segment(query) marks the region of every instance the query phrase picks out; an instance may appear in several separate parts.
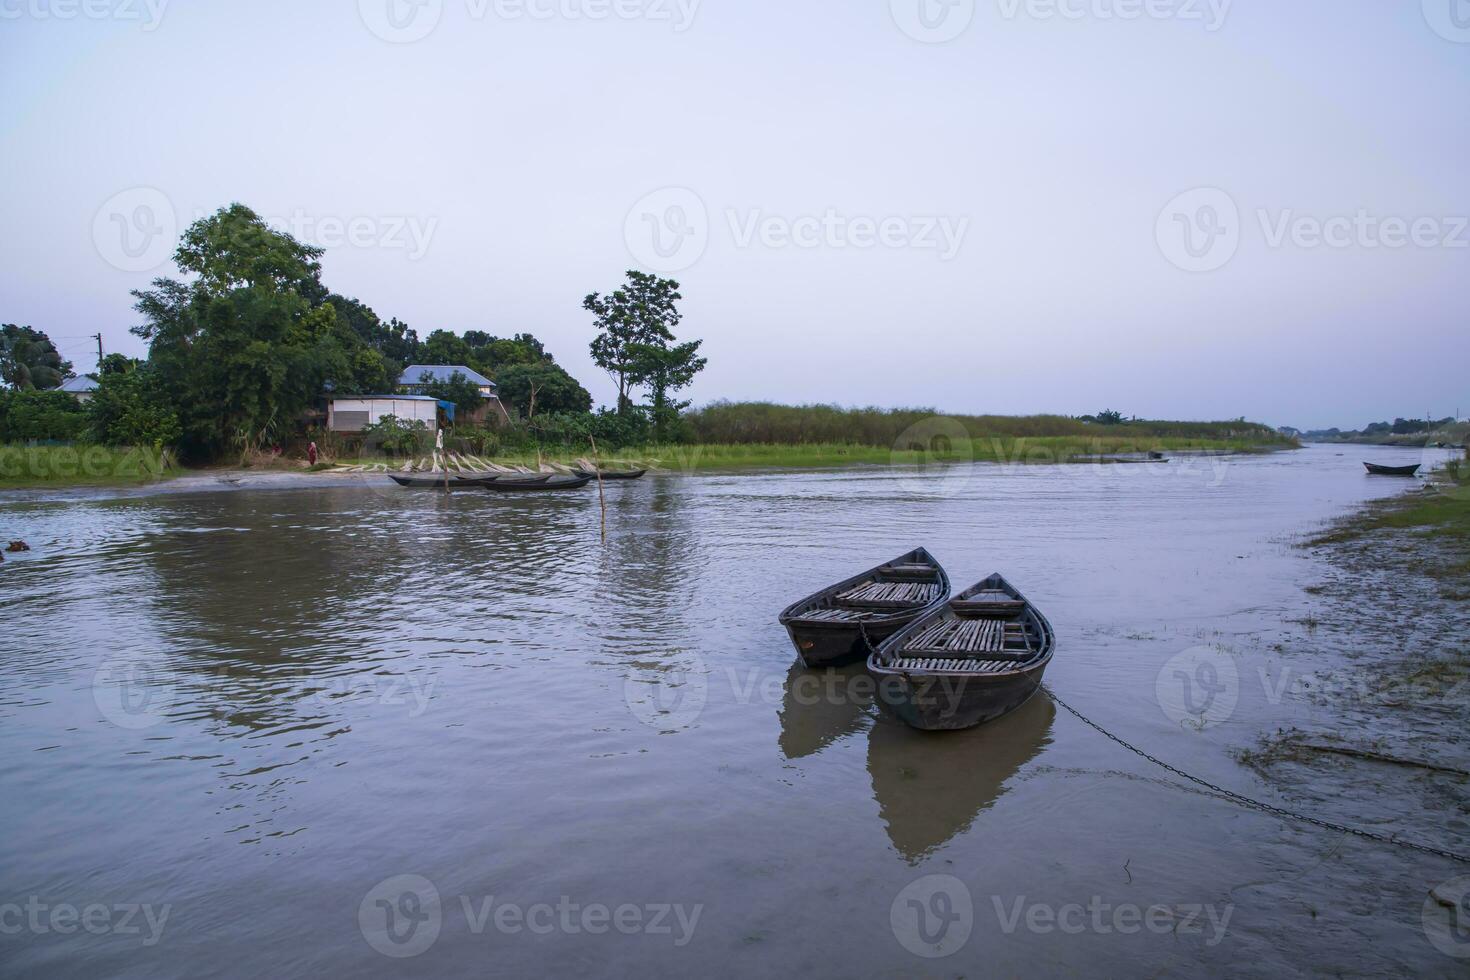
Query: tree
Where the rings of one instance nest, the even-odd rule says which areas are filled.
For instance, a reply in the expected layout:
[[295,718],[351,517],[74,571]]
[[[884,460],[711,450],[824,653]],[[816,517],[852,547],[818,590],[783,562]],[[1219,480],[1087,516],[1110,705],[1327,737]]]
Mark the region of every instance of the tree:
[[174,405],[156,373],[145,368],[127,371],[108,371],[104,368],[99,383],[87,405],[93,437],[104,443],[133,446],[150,446],[156,449],[175,444],[183,433]]
[[195,223],[185,233],[174,259],[181,270],[197,275],[190,283],[160,277],[150,289],[133,293],[145,322],[133,330],[150,344],[150,366],[176,407],[181,445],[190,455],[214,457],[229,449],[246,450],[272,438],[295,421],[322,391],[325,382],[355,384],[352,353],[362,342],[326,298],[328,294],[317,278],[319,249],[272,230],[249,209],[237,203]]
[[63,359],[48,336],[44,333],[27,326],[0,324],[0,380],[18,389],[51,389],[59,387],[62,382],[73,375],[71,363]]
[[501,369],[496,376],[499,394],[503,403],[518,410],[528,420],[539,413],[585,413],[591,411],[592,395],[560,366],[548,361],[533,364],[512,364]]
[[[583,308],[594,314],[598,335],[590,344],[593,361],[613,378],[618,388],[618,411],[623,414],[632,406],[629,391],[639,384],[638,350],[653,347],[667,347],[673,340],[673,329],[682,320],[676,305],[681,298],[678,282],[629,269],[627,284],[604,298],[595,292],[584,298]],[[651,365],[645,357],[645,372]]]
[[1105,425],[1120,425],[1124,423],[1124,418],[1121,412],[1109,409],[1098,413],[1095,420],[1100,424]]
[[447,380],[436,380],[432,372],[423,371],[419,380],[423,394],[454,403],[458,409],[467,412],[472,412],[479,408],[484,400],[476,383],[472,382],[462,372],[455,370]]
[[691,384],[695,375],[705,367],[708,359],[697,356],[702,341],[697,340],[669,347],[657,344],[630,344],[631,365],[630,376],[634,383],[650,388],[652,419],[657,437],[661,439],[668,435],[670,426],[689,403],[671,400],[670,394]]
[[210,217],[197,221],[185,231],[175,254],[175,262],[183,271],[196,273],[204,290],[211,295],[220,296],[240,287],[263,288],[324,300],[324,290],[319,281],[321,248],[300,243],[291,236],[271,229],[254,211],[242,204],[233,203]]
[[463,338],[449,331],[440,329],[431,332],[423,343],[420,355],[425,363],[441,365],[467,365],[470,358],[470,348]]
[[52,390],[26,389],[8,390],[0,389],[0,443],[27,441],[72,441],[84,433],[87,418],[84,410],[75,397],[68,393]]

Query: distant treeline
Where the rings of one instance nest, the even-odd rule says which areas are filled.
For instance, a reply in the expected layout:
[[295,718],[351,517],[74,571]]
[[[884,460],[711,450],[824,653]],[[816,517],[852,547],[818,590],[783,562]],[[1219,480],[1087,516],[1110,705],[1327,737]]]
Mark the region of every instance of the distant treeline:
[[844,408],[832,405],[782,405],[764,402],[720,402],[686,413],[683,420],[688,441],[709,444],[845,444],[892,447],[902,438],[923,440],[935,435],[958,434],[955,423],[972,439],[1113,436],[1222,440],[1252,440],[1264,445],[1293,442],[1267,425],[1244,421],[1196,422],[1133,420],[1107,425],[1060,415],[1013,416],[948,414],[933,408]]

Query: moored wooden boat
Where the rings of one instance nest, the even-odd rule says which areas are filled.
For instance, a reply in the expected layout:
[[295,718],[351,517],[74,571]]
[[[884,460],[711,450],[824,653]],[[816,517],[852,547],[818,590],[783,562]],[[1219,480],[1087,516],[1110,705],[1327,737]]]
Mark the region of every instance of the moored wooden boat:
[[489,482],[525,482],[530,483],[545,482],[551,478],[551,474],[531,473],[505,473],[492,471],[483,473],[474,473],[458,474],[454,477],[459,482],[469,484],[481,484]]
[[878,700],[913,727],[926,730],[964,729],[1001,717],[1026,702],[1040,685],[1055,648],[1055,634],[1044,616],[999,574],[993,574],[893,635],[869,654],[868,667],[878,680]]
[[642,477],[648,471],[644,469],[613,471],[604,470],[600,472],[579,468],[574,471],[579,475],[584,475],[594,479],[600,475],[602,480],[634,480]]
[[586,486],[591,478],[576,476],[548,476],[536,473],[532,478],[521,480],[510,478],[476,481],[475,485],[491,491],[502,492],[522,492],[571,490]]
[[942,566],[922,547],[795,602],[780,614],[779,621],[786,629],[803,663],[809,667],[833,666],[861,658],[874,646],[922,615],[941,606],[950,594],[950,581]]
[[[401,486],[422,489],[446,489],[446,475],[442,472],[436,474],[424,472],[407,474],[391,473],[387,474],[393,481]],[[451,477],[448,482],[448,487],[452,488],[457,487],[463,488],[463,485]]]
[[1389,466],[1367,462],[1363,462],[1369,474],[1396,476],[1414,476],[1420,468],[1420,464],[1401,466]]

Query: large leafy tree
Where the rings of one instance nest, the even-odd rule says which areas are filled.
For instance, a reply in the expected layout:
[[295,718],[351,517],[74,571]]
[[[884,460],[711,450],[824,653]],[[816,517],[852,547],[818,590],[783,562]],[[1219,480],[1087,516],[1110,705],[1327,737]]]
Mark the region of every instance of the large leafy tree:
[[191,456],[215,457],[227,451],[249,449],[291,430],[299,416],[329,384],[343,392],[379,386],[388,369],[381,357],[372,357],[348,316],[339,313],[319,279],[321,250],[268,227],[256,213],[235,203],[192,225],[183,236],[174,260],[189,281],[159,278],[152,289],[133,293],[145,322],[133,331],[150,343],[150,365],[162,390],[169,392],[179,425],[181,447]]
[[682,299],[677,282],[630,269],[627,284],[605,298],[593,293],[584,300],[584,308],[594,313],[599,334],[590,344],[594,362],[608,371],[618,385],[619,413],[626,413],[631,407],[630,391],[642,387],[649,389],[652,420],[662,436],[687,402],[675,401],[671,394],[687,387],[708,362],[698,355],[702,340],[677,343],[673,332],[683,318],[676,305]]
[[50,339],[45,333],[28,326],[5,324],[0,326],[0,380],[17,389],[54,389],[73,374],[71,363],[63,359]]
[[618,411],[625,414],[632,406],[630,392],[640,384],[640,378],[649,365],[644,362],[640,367],[640,357],[649,348],[667,347],[674,339],[673,330],[682,319],[676,304],[681,298],[678,282],[630,269],[627,284],[604,297],[595,292],[584,298],[583,307],[594,315],[594,323],[598,333],[590,345],[593,362],[608,372],[618,387]]
[[425,339],[420,354],[425,363],[441,365],[467,365],[470,358],[470,347],[462,337],[450,331],[441,329],[432,331]]
[[592,397],[588,391],[560,366],[547,360],[535,363],[512,364],[502,368],[496,374],[499,395],[503,403],[518,410],[522,416],[529,419],[540,413],[585,413],[591,410]]
[[688,387],[697,373],[706,366],[707,359],[697,355],[702,341],[697,340],[674,345],[660,344],[636,344],[631,346],[631,376],[636,383],[649,389],[652,417],[657,437],[665,437],[681,411],[689,405],[689,401],[678,401],[671,397],[672,393]]

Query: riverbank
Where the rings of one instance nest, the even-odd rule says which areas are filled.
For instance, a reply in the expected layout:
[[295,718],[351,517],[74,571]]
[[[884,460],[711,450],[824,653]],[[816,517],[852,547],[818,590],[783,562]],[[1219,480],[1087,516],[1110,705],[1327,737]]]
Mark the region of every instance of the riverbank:
[[1462,723],[1470,709],[1470,643],[1463,625],[1470,596],[1470,480],[1470,464],[1461,462],[1435,472],[1429,482],[1397,496],[1367,504],[1353,514],[1310,535],[1300,544],[1320,560],[1325,576],[1307,587],[1310,606],[1276,643],[1281,658],[1269,682],[1281,694],[1305,705],[1300,721],[1261,736],[1257,745],[1239,752],[1239,759],[1276,787],[1296,808],[1311,813],[1356,813],[1358,825],[1461,853],[1470,853],[1470,734]]

